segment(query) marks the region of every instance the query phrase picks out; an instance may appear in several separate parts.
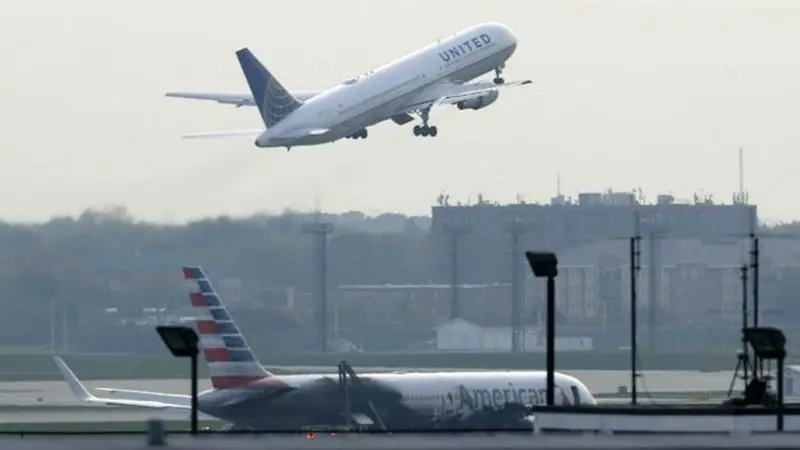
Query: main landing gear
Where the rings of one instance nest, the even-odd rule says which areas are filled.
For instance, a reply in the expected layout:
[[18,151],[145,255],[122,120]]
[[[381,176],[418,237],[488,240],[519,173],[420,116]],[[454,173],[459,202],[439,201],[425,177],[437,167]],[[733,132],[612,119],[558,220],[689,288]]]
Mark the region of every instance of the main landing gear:
[[505,67],[504,65],[501,66],[495,69],[495,72],[496,76],[493,81],[495,85],[496,84],[499,85],[504,84],[505,80],[501,77],[502,71]]
[[423,121],[423,125],[418,125],[414,126],[413,130],[414,136],[429,137],[436,137],[438,133],[437,127],[428,125],[429,118],[430,108],[427,108],[422,110],[418,113]]
[[438,130],[436,126],[429,126],[425,125],[421,126],[417,125],[413,127],[413,132],[415,136],[428,137],[428,136],[433,137],[437,136]]

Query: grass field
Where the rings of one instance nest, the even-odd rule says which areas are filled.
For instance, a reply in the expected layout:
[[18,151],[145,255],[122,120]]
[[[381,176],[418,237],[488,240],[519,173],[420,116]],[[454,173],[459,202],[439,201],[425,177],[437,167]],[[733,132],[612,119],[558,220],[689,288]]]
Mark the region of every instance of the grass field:
[[[367,367],[486,369],[545,369],[545,355],[541,353],[516,354],[492,352],[488,353],[371,353],[339,355],[309,354],[303,353],[262,357],[261,362],[276,372],[287,372],[279,367],[274,369],[270,366],[316,366],[333,367],[344,358],[357,369]],[[139,378],[161,379],[170,378],[189,378],[189,361],[163,356],[66,354],[62,356],[81,379],[116,379]],[[640,356],[640,365],[643,370],[731,370],[736,366],[735,352],[662,352],[653,354],[643,352]],[[0,354],[0,381],[39,381],[62,380],[50,355],[39,353]],[[577,352],[563,353],[556,356],[556,368],[562,370],[624,370],[629,368],[630,358],[626,351],[609,352]],[[200,363],[200,377],[207,377],[207,365]]]
[[[81,422],[47,423],[36,422],[32,423],[0,423],[0,433],[76,433],[99,432],[113,433],[134,432],[147,432],[147,421],[132,421],[130,422]],[[167,431],[177,432],[190,431],[190,426],[189,422],[185,420],[179,421],[164,421],[164,426]],[[217,429],[221,427],[223,423],[216,421],[201,421],[197,424],[200,429],[207,427],[212,429]]]

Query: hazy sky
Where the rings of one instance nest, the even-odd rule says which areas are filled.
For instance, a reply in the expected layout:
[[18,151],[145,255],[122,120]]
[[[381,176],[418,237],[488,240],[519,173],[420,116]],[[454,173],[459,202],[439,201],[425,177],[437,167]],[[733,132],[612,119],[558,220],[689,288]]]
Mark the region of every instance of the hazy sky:
[[[125,205],[137,217],[175,222],[210,214],[241,215],[287,208],[312,209],[318,196],[323,209],[427,213],[441,190],[463,201],[482,192],[488,199],[511,203],[519,192],[529,201],[547,201],[556,191],[557,172],[564,192],[641,189],[652,198],[661,191],[688,198],[701,189],[728,203],[738,183],[737,147],[745,147],[745,184],[764,215],[773,219],[800,218],[800,113],[800,1],[660,1],[409,0],[402,2],[370,0],[244,0],[225,2],[205,0],[114,1],[102,0],[0,0],[0,217],[12,220],[43,220],[54,215],[75,214],[90,206]],[[519,36],[519,45],[505,72],[506,80],[532,78],[535,85],[504,91],[494,105],[479,111],[459,111],[451,107],[433,111],[431,123],[439,126],[438,138],[415,138],[409,126],[385,123],[371,129],[369,139],[292,150],[258,149],[247,139],[199,141],[179,139],[185,133],[261,127],[256,109],[162,97],[167,90],[248,93],[233,51],[247,45],[289,89],[324,89],[482,20],[505,22]]]

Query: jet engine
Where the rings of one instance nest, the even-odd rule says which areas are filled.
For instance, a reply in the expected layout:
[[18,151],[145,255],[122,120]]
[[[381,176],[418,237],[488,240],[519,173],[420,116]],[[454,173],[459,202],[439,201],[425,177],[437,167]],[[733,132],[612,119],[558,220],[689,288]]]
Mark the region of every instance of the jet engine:
[[459,110],[469,109],[478,110],[490,105],[498,99],[499,93],[497,90],[493,90],[486,93],[476,98],[458,102],[456,104]]

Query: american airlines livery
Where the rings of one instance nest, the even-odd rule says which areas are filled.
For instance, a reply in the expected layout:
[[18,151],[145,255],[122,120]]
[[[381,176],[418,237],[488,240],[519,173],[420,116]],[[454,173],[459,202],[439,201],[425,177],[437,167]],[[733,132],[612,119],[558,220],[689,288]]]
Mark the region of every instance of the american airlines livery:
[[[496,101],[501,88],[531,84],[530,80],[505,83],[501,75],[506,62],[516,50],[517,38],[507,26],[497,23],[484,23],[466,29],[367,73],[347,80],[336,86],[321,92],[291,92],[246,48],[238,50],[236,54],[252,95],[187,92],[169,92],[166,96],[216,101],[223,104],[257,106],[266,129],[203,133],[183,136],[189,138],[211,138],[245,136],[255,137],[255,146],[262,148],[320,145],[346,138],[359,139],[368,137],[368,127],[389,119],[402,126],[414,120],[412,114],[421,118],[422,124],[413,126],[414,136],[435,137],[438,133],[437,127],[429,123],[431,109],[442,104],[456,105],[460,109],[480,110]],[[469,82],[493,70],[495,74],[493,82]]]
[[[191,304],[199,313],[196,322],[204,355],[209,367],[212,389],[199,393],[198,406],[202,414],[227,422],[226,429],[269,431],[274,430],[299,430],[307,426],[341,424],[344,401],[337,374],[274,375],[261,366],[205,274],[199,267],[183,267],[183,275],[192,284]],[[353,395],[350,404],[353,425],[372,426],[379,424],[383,429],[394,430],[427,428],[446,422],[457,423],[477,414],[501,414],[515,407],[527,409],[545,403],[546,373],[542,371],[476,371],[464,372],[417,373],[412,372],[366,373],[356,375],[365,397]],[[89,392],[60,358],[54,357],[55,361],[74,395],[86,402],[113,405],[163,409],[189,410],[191,396],[110,388],[97,388],[111,396],[99,397]],[[589,389],[576,378],[556,372],[556,401],[561,404],[576,405],[593,405],[597,403]]]

